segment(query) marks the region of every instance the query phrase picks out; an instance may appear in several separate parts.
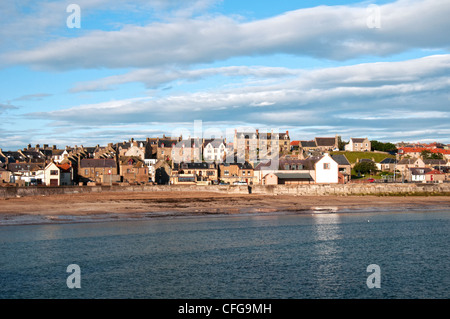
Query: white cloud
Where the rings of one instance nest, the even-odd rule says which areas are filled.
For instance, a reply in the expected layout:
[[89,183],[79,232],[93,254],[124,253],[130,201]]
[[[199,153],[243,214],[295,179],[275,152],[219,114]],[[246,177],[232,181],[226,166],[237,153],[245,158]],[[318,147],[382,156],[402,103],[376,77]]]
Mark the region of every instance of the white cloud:
[[[31,113],[27,116],[71,123],[87,123],[99,126],[114,123],[118,124],[129,123],[193,121],[199,119],[206,121],[219,120],[233,122],[240,121],[255,122],[263,124],[280,123],[287,125],[354,125],[358,121],[376,120],[378,126],[385,121],[395,119],[407,126],[417,120],[433,120],[442,121],[449,117],[447,96],[450,89],[450,55],[439,55],[409,61],[384,63],[369,63],[346,67],[340,67],[315,70],[293,70],[285,74],[298,74],[287,81],[283,78],[268,76],[269,82],[259,85],[245,85],[245,77],[241,84],[233,87],[218,87],[210,90],[151,98],[145,97],[72,107],[50,112]],[[220,73],[225,70],[196,70],[199,75]],[[430,95],[434,103],[430,105]],[[408,76],[408,82],[403,78]]]
[[175,81],[191,81],[200,80],[209,77],[220,75],[231,77],[242,77],[265,78],[269,77],[277,78],[281,77],[292,76],[298,73],[297,71],[279,67],[266,67],[232,66],[224,67],[201,69],[192,70],[172,68],[148,68],[135,70],[124,74],[111,76],[96,80],[78,83],[70,90],[73,93],[88,91],[96,91],[109,90],[120,84],[135,82],[140,82],[149,88],[154,88]]
[[381,11],[382,25],[381,29],[371,29],[366,26],[367,14],[365,6],[323,6],[292,11],[270,18],[248,22],[243,22],[221,15],[174,19],[168,22],[156,22],[143,26],[126,26],[118,31],[94,31],[80,37],[56,40],[34,49],[10,53],[3,56],[4,61],[11,64],[29,64],[35,67],[60,70],[79,68],[93,68],[106,67],[110,68],[139,67],[151,68],[163,65],[187,65],[199,63],[208,63],[233,57],[282,53],[301,55],[331,59],[348,59],[366,55],[379,56],[396,53],[415,48],[450,48],[450,41],[445,31],[450,29],[450,2],[439,0],[418,1],[414,0],[400,0],[393,3],[380,6]]

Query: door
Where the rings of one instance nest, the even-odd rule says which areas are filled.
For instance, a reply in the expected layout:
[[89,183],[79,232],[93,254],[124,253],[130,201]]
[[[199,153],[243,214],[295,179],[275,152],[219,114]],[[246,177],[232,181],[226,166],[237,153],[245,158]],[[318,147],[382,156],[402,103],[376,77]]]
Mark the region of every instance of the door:
[[50,179],[50,186],[58,186],[58,179]]

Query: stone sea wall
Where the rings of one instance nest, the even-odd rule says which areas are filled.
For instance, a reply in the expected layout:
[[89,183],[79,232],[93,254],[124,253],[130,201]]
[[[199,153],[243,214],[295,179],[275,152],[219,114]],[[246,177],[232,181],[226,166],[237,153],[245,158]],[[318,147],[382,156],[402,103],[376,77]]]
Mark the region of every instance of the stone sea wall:
[[72,186],[50,187],[35,186],[21,187],[0,187],[0,198],[7,198],[27,196],[46,196],[60,194],[76,194],[89,193],[112,192],[137,192],[180,191],[193,192],[191,191],[236,194],[255,194],[278,195],[310,196],[337,195],[345,196],[356,195],[406,195],[410,194],[423,195],[450,194],[450,183],[432,184],[416,184],[412,183],[398,184],[337,184],[315,185],[255,185],[251,187],[246,186],[224,185],[207,185],[203,186],[195,185],[152,185],[130,186]]

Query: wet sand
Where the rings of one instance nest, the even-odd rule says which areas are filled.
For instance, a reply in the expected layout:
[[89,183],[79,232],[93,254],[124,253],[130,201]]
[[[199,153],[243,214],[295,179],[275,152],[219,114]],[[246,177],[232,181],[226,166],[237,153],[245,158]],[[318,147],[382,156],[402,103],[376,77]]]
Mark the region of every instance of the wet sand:
[[0,199],[0,216],[23,215],[62,216],[87,216],[99,214],[117,214],[128,216],[143,214],[159,216],[169,213],[180,215],[226,214],[278,212],[333,211],[387,210],[434,209],[450,209],[450,196],[299,196],[283,195],[273,196],[253,194],[242,195],[207,192],[109,192],[90,194],[80,194],[24,197],[4,199]]

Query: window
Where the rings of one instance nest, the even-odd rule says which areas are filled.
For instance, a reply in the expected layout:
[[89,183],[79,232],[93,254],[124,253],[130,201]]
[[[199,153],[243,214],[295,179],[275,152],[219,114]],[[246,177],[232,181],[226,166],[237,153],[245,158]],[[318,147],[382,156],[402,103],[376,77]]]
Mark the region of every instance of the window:
[[229,175],[229,171],[228,170],[224,170],[224,175],[227,176]]
[[251,175],[251,171],[247,171],[247,175],[250,176]]
[[89,174],[89,170],[87,169],[85,169],[85,175],[88,175]]
[[50,175],[58,175],[58,170],[51,170],[50,173]]
[[330,164],[328,163],[324,163],[323,166],[324,169],[330,169]]

